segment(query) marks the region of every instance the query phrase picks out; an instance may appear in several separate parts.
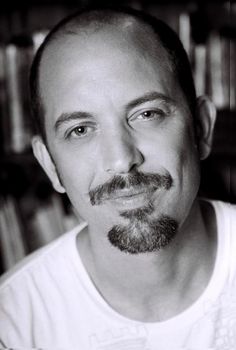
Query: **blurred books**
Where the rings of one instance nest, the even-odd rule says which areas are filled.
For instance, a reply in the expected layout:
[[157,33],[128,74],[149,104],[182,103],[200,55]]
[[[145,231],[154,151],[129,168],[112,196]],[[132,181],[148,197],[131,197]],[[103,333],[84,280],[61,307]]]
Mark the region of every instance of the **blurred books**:
[[48,201],[40,202],[34,199],[34,206],[31,211],[26,212],[21,208],[19,206],[19,202],[14,197],[10,196],[0,198],[0,253],[4,271],[12,267],[26,255],[31,252],[49,243],[64,233],[77,225],[78,221],[73,212],[66,213],[64,209],[61,200],[55,193]]
[[6,154],[15,153],[21,153],[27,151],[31,146],[31,139],[33,130],[31,122],[30,113],[29,88],[29,76],[30,68],[34,54],[44,38],[47,32],[43,31],[30,36],[22,35],[15,37],[8,43],[0,47],[0,100],[1,110],[3,110],[1,117],[1,126],[3,130],[3,143],[2,148]]

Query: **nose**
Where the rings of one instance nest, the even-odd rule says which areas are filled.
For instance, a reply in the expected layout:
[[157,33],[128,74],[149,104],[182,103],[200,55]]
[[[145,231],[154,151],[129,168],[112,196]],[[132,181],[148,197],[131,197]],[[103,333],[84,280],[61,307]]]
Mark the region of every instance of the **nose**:
[[103,170],[107,172],[111,172],[115,174],[125,174],[129,172],[133,169],[140,166],[143,162],[144,158],[142,154],[138,148],[134,139],[125,129],[120,130],[116,130],[115,132],[111,133],[108,132],[109,135],[103,135],[101,143],[102,143],[101,152],[102,158],[102,162]]

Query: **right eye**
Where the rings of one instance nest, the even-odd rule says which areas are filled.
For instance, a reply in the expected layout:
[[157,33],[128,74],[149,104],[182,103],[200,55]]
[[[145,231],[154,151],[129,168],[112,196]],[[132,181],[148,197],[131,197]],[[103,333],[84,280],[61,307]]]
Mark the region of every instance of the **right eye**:
[[77,126],[70,130],[66,135],[66,137],[67,139],[72,138],[82,138],[88,136],[96,130],[97,129],[93,126],[89,125],[79,125],[81,126]]

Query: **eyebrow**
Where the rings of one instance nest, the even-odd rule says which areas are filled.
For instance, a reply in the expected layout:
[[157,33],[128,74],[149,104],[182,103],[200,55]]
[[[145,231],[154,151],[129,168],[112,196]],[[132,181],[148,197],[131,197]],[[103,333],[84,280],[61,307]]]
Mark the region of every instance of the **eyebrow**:
[[67,123],[74,120],[85,119],[91,118],[91,114],[86,112],[80,111],[76,111],[74,112],[65,112],[60,115],[55,124],[54,127],[55,132],[59,129],[62,124]]
[[168,104],[176,105],[175,104],[177,103],[172,98],[162,93],[154,91],[152,91],[128,103],[126,109],[129,110],[130,110],[140,105],[145,103],[150,102],[157,100],[160,100]]
[[[148,93],[133,100],[127,104],[125,110],[129,111],[136,107],[145,103],[150,102],[157,100],[160,100],[168,104],[176,105],[174,104],[176,104],[174,100],[168,96],[162,93],[154,91]],[[55,133],[59,129],[62,124],[67,123],[71,121],[82,119],[84,120],[93,117],[90,113],[82,111],[77,111],[73,112],[65,112],[60,115],[57,120],[54,126]]]

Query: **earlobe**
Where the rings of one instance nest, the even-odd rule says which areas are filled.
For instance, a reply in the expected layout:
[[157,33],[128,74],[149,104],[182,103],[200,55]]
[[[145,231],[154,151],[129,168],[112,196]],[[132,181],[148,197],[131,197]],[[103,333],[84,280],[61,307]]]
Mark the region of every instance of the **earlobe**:
[[196,112],[197,124],[197,129],[198,147],[201,161],[202,160],[206,159],[209,155],[211,151],[213,139],[213,135],[215,122],[216,118],[216,109],[212,101],[206,96],[200,96],[197,100],[197,108]]
[[32,138],[32,147],[34,155],[45,172],[49,178],[55,190],[60,193],[65,193],[65,190],[61,183],[54,163],[45,144],[40,136],[37,135]]

